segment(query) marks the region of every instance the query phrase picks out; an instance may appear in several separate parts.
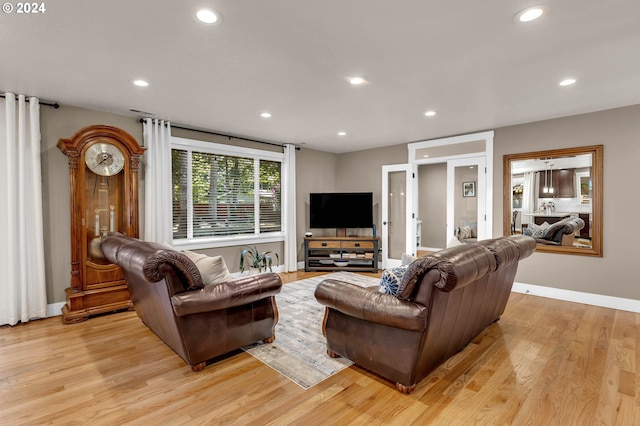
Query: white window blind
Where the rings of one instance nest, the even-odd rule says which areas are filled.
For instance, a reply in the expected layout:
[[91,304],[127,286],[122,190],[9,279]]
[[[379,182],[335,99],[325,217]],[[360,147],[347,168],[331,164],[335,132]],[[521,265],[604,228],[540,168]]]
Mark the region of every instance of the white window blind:
[[281,162],[266,161],[260,161],[259,173],[260,177],[259,203],[260,209],[259,211],[260,217],[259,223],[260,227],[260,232],[271,232],[280,231],[282,227],[281,196]]
[[237,236],[276,233],[283,231],[281,203],[281,180],[282,162],[262,157],[254,151],[249,155],[232,155],[227,152],[215,152],[216,144],[210,146],[192,147],[173,147],[172,152],[173,222],[173,241],[179,240],[222,239]]

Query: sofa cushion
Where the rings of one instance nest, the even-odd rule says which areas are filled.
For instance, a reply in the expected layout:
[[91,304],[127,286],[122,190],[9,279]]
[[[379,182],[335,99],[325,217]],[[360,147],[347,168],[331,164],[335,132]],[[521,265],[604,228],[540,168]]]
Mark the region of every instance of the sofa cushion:
[[198,269],[202,277],[202,280],[205,285],[211,285],[223,282],[230,281],[231,276],[222,256],[208,256],[204,254],[190,251],[184,251],[184,254],[188,256],[191,259]]
[[406,264],[398,267],[386,269],[382,274],[379,286],[379,292],[382,293],[396,295],[400,283],[404,274],[407,270],[410,264]]

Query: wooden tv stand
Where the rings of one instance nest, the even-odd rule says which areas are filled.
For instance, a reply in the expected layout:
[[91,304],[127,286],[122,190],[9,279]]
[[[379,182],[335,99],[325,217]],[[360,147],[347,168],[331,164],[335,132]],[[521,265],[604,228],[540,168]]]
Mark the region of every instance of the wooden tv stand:
[[[305,271],[340,271],[363,272],[378,272],[378,261],[379,237],[308,237],[304,239]],[[345,266],[335,266],[334,260],[347,260],[350,262]]]

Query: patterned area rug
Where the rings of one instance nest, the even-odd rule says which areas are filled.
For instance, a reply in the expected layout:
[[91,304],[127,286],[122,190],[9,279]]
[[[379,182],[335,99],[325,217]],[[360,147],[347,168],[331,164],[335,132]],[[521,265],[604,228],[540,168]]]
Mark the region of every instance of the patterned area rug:
[[318,283],[327,278],[335,278],[365,287],[378,285],[379,279],[348,272],[338,272],[326,275],[304,279],[283,285],[281,293],[276,296],[279,315],[279,321],[275,329],[276,340],[271,344],[257,343],[243,348],[245,351],[299,385],[306,390],[352,364],[352,362],[343,358],[332,359],[326,353],[326,342],[321,329],[324,312],[324,306],[318,303],[313,294]]

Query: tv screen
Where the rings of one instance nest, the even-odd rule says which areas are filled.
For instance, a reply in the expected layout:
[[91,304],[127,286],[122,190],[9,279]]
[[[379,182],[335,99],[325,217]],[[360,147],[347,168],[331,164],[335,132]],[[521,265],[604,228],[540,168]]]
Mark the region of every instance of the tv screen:
[[310,193],[310,228],[369,228],[373,227],[373,196],[371,192],[366,193]]

